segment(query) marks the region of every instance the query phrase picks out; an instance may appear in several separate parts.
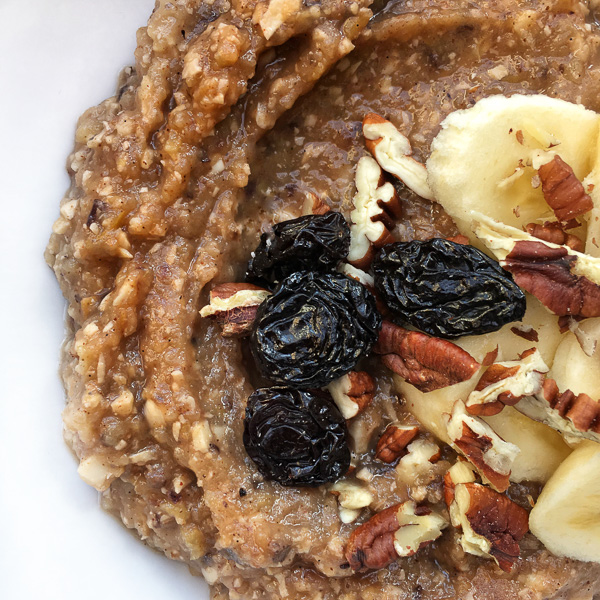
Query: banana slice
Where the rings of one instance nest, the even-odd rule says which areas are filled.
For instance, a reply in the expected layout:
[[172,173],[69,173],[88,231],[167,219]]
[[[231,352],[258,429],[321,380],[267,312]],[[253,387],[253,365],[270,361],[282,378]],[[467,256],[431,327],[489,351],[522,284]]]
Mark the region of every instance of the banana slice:
[[600,444],[587,441],[576,448],[558,468],[544,488],[536,505],[531,512],[529,522],[531,531],[553,554],[584,561],[600,562]]
[[427,163],[428,181],[437,200],[455,220],[461,231],[475,243],[478,241],[471,230],[471,211],[478,211],[503,223],[521,229],[528,223],[554,219],[554,214],[546,202],[536,177],[538,168],[557,154],[572,167],[580,181],[590,174],[596,162],[597,142],[600,126],[600,115],[581,106],[542,95],[515,95],[511,97],[493,96],[479,101],[472,108],[451,113],[442,123],[441,130],[432,143],[432,153]]
[[505,407],[502,412],[494,416],[482,417],[492,428],[496,433],[506,441],[515,445],[521,450],[513,462],[510,478],[512,482],[517,482],[531,481],[545,484],[559,466],[569,455],[571,450],[557,432],[545,425],[533,420],[511,407]]

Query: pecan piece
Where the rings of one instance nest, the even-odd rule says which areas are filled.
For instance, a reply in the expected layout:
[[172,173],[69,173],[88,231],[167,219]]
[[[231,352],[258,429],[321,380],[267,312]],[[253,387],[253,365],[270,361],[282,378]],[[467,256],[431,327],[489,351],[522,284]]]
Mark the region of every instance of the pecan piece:
[[455,384],[469,379],[476,373],[480,366],[478,362],[469,354],[458,346],[449,341],[433,337],[420,332],[410,331],[384,320],[378,341],[373,351],[382,355],[382,361],[386,366],[423,392],[428,392]]
[[363,122],[363,133],[366,139],[366,146],[382,168],[396,177],[419,196],[432,201],[434,196],[427,182],[427,172],[425,166],[412,157],[412,148],[408,138],[401,134],[391,122],[374,113],[365,115]]
[[362,509],[370,505],[374,499],[372,494],[365,487],[350,481],[338,481],[329,489],[330,493],[337,497],[339,508],[340,519],[344,523],[351,523],[358,517]]
[[560,316],[565,315],[587,317],[600,316],[600,259],[576,252],[567,246],[560,246],[538,240],[529,234],[513,227],[500,223],[481,214],[477,214],[473,227],[475,234],[498,258],[502,267],[512,273],[516,283],[523,289],[535,296],[552,312]]
[[454,405],[452,414],[446,416],[446,422],[447,432],[454,448],[462,454],[473,464],[484,480],[488,482],[498,491],[505,491],[508,487],[512,464],[520,451],[518,447],[505,441],[484,421],[468,414],[464,403],[459,400]]
[[312,192],[308,192],[304,201],[302,215],[320,215],[325,214],[331,210],[330,206],[323,201],[323,199]]
[[457,484],[454,490],[454,498],[450,506],[450,514],[453,526],[462,528],[461,545],[466,552],[479,556],[493,558],[502,570],[510,572],[520,553],[519,542],[529,529],[527,511],[503,495],[483,485],[471,482]]
[[456,486],[462,483],[471,483],[476,481],[474,467],[467,461],[460,459],[445,473],[443,480],[443,485],[444,501],[449,508],[454,499],[455,493],[454,491]]
[[385,430],[380,438],[376,447],[375,458],[386,463],[392,463],[406,453],[406,448],[411,441],[415,438],[419,431],[419,428],[415,426],[405,426],[392,423]]
[[573,272],[579,259],[576,255],[570,254],[566,246],[554,247],[541,242],[521,240],[516,242],[512,250],[501,263],[502,267],[512,273],[516,283],[523,289],[535,296],[551,311],[559,316],[564,315],[590,317],[600,316],[600,286],[583,276],[578,275]]
[[373,378],[366,372],[362,371],[360,372],[352,371],[329,384],[328,389],[331,395],[342,415],[346,419],[350,419],[356,416],[366,408],[373,400],[375,389],[375,384]]
[[443,529],[449,524],[442,516],[425,506],[417,506],[412,500],[390,507],[377,514],[368,521],[353,531],[346,548],[345,556],[352,569],[358,571],[383,568],[400,557],[412,556],[422,547],[440,536]]
[[558,245],[565,245],[578,252],[584,252],[584,242],[575,235],[566,233],[560,222],[547,222],[542,225],[534,223],[526,225],[525,230],[534,237]]
[[555,380],[550,378],[546,378],[540,391],[534,395],[523,398],[514,408],[531,418],[544,423],[564,434],[578,438],[585,438],[600,442],[600,403],[584,393],[576,394],[569,390],[561,392]]
[[538,171],[545,200],[553,210],[558,220],[564,222],[584,214],[593,208],[592,198],[586,193],[583,185],[577,178],[572,168],[557,155],[553,159],[540,167]]
[[472,415],[491,416],[500,413],[505,405],[514,406],[523,396],[537,393],[541,390],[544,379],[543,373],[547,373],[549,369],[537,349],[533,348],[522,353],[517,361],[509,361],[492,364],[481,377],[474,390],[469,396],[466,403],[467,411]]
[[259,306],[271,293],[267,290],[251,284],[243,283],[225,283],[215,286],[210,292],[209,304],[202,308],[200,312],[201,317],[214,319],[223,326],[222,334],[225,337],[249,335]]
[[369,266],[375,255],[375,249],[394,241],[389,230],[401,213],[398,197],[394,188],[391,183],[385,181],[381,169],[375,160],[369,157],[363,157],[359,160],[356,171],[355,180],[357,190],[353,200],[354,208],[350,215],[351,223],[351,242],[348,257],[348,261],[357,268],[363,269]]

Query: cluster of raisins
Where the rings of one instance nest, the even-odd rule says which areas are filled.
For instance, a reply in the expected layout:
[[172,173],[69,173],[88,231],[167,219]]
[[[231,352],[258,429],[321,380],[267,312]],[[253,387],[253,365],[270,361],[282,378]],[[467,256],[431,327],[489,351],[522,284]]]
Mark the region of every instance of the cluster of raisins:
[[278,386],[258,390],[250,397],[245,418],[244,444],[248,453],[264,476],[285,485],[317,485],[336,480],[348,470],[350,459],[345,421],[328,393],[317,391],[352,370],[361,357],[368,354],[377,339],[382,322],[373,296],[362,284],[334,270],[349,252],[350,228],[341,213],[329,212],[324,215],[310,215],[275,225],[272,232],[264,233],[248,265],[246,280],[269,287],[274,293],[259,307],[250,339],[251,350],[260,374]]
[[[264,476],[281,484],[315,486],[336,480],[347,472],[350,462],[346,424],[330,395],[320,389],[352,370],[359,360],[368,354],[377,340],[382,322],[374,296],[362,284],[336,271],[338,264],[348,256],[351,230],[341,213],[330,212],[324,215],[310,215],[275,225],[272,231],[263,235],[248,265],[246,280],[268,287],[274,292],[258,309],[250,340],[252,354],[260,374],[276,385],[255,391],[248,400],[243,440],[246,450]],[[429,240],[390,244],[381,249],[372,266],[376,292],[393,313],[391,318],[436,336],[450,338],[496,331],[505,324],[522,318],[525,311],[525,295],[506,272],[497,263],[475,248],[439,238]]]

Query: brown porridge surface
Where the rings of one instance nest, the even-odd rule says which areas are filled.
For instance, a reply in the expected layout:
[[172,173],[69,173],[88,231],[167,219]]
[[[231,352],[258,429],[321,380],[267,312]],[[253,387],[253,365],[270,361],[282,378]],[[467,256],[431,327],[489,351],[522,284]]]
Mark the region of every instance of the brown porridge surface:
[[[213,598],[392,599],[493,599],[592,598],[599,589],[600,566],[551,556],[531,534],[522,541],[522,557],[508,576],[492,563],[463,553],[451,531],[419,553],[376,572],[352,576],[342,554],[350,532],[371,515],[366,510],[354,524],[341,523],[335,497],[322,488],[286,488],[264,480],[246,454],[241,439],[246,398],[260,383],[241,340],[221,338],[218,326],[197,316],[213,283],[240,280],[260,234],[276,222],[299,216],[307,191],[327,196],[332,206],[348,216],[353,204],[355,164],[365,150],[360,125],[366,112],[382,113],[410,138],[418,158],[424,158],[444,116],[492,94],[545,93],[600,111],[599,31],[589,3],[570,0],[407,0],[388,3],[346,0],[315,2],[213,0],[159,0],[148,24],[139,31],[135,66],[123,72],[116,96],[87,111],[78,122],[75,148],[67,163],[72,180],[46,254],[68,301],[68,333],[61,370],[69,399],[64,415],[67,440],[81,461],[81,476],[102,491],[102,502],[151,545],[184,562],[211,582]],[[433,504],[441,503],[441,477],[453,456],[449,452],[433,467],[439,477],[424,490],[397,480],[394,469],[372,461],[372,448],[384,426],[392,420],[410,421],[385,369],[372,361],[368,366],[378,383],[375,401],[350,427],[357,465],[371,468],[375,512],[419,493]],[[393,229],[397,240],[455,235],[456,227],[440,207],[399,188],[405,215]],[[275,6],[284,23],[267,40],[256,21]],[[518,502],[540,491],[533,485],[512,485],[511,494]]]

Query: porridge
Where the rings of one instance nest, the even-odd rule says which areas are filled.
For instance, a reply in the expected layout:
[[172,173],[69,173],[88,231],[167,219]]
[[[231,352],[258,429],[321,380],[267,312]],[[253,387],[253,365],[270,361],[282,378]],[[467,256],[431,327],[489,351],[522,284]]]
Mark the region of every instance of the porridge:
[[[215,599],[513,599],[592,598],[600,592],[600,561],[593,504],[600,415],[594,396],[598,307],[596,158],[600,105],[600,34],[592,3],[569,0],[408,0],[386,3],[357,0],[293,1],[159,0],[146,28],[139,29],[135,65],[122,73],[116,95],[81,116],[68,166],[73,182],[63,201],[46,254],[68,302],[68,332],[61,369],[68,400],[64,415],[66,439],[80,460],[80,477],[100,491],[103,505],[148,543],[206,578]],[[439,288],[439,280],[468,283],[468,292]]]

